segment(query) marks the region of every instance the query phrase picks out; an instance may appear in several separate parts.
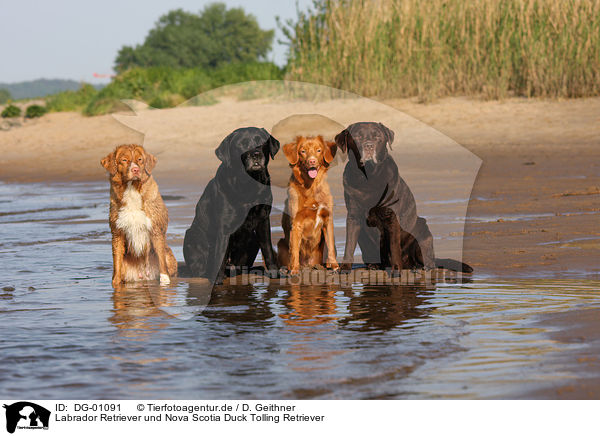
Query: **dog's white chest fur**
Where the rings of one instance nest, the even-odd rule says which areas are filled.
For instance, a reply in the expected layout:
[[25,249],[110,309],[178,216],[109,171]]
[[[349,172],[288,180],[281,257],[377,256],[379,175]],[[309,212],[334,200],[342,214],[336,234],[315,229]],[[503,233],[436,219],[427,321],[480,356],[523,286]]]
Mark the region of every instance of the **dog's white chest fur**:
[[141,195],[129,181],[129,183],[123,195],[123,205],[119,210],[116,223],[117,227],[124,232],[129,247],[135,255],[140,256],[145,252],[150,242],[150,232],[152,228],[152,224],[150,219],[142,209],[143,204]]
[[315,224],[314,228],[315,230],[321,225],[323,221],[320,213],[322,209],[327,209],[327,207],[325,205],[321,204],[319,204],[318,208],[317,208]]

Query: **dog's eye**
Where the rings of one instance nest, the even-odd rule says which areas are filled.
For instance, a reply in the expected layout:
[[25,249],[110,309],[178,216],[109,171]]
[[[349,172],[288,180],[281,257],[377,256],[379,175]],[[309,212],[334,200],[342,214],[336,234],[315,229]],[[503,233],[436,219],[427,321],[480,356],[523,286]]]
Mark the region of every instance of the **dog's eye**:
[[306,151],[305,150],[301,150],[300,153],[304,155],[305,153],[306,155]]
[[122,158],[121,161],[126,163],[127,162],[127,158]]
[[321,151],[321,149],[319,149],[318,148],[317,153],[320,153]]
[[141,162],[143,160],[140,156],[138,159],[138,162]]

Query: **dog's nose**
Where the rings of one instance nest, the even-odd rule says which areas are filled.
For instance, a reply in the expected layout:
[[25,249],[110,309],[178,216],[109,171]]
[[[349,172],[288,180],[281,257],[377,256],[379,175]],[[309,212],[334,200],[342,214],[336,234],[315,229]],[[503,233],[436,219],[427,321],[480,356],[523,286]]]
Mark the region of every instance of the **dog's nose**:
[[137,166],[132,166],[131,170],[132,174],[137,175],[139,174],[140,170],[141,169]]
[[317,164],[317,159],[313,157],[312,157],[307,160],[307,161],[310,166],[316,166]]

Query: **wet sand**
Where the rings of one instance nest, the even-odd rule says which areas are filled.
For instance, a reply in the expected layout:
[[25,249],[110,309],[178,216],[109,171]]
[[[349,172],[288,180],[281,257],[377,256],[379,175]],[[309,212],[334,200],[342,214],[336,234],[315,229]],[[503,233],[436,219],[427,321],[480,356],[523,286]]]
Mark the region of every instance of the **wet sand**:
[[562,344],[569,344],[574,346],[586,344],[570,356],[563,356],[560,363],[565,370],[582,376],[572,378],[565,382],[557,383],[551,388],[535,390],[526,394],[523,398],[568,399],[600,399],[600,339],[600,310],[579,308],[573,310],[540,316],[537,325],[542,328],[546,328],[550,326],[553,331],[547,335],[553,340]]
[[[600,98],[563,101],[541,101],[511,100],[500,102],[486,102],[463,99],[447,99],[424,106],[408,100],[384,101],[456,141],[482,160],[468,204],[462,259],[474,267],[478,278],[537,278],[542,282],[551,278],[598,279],[600,272],[600,229],[598,222],[600,206]],[[144,117],[127,116],[129,128],[109,116],[87,118],[73,113],[51,114],[0,133],[0,180],[8,182],[81,182],[106,180],[98,161],[118,143],[142,143],[160,158],[155,174],[160,186],[170,193],[183,194],[191,204],[199,194],[197,187],[211,178],[218,163],[213,151],[231,125],[248,122],[247,113],[256,103],[225,101],[214,106],[179,108],[163,111],[143,111]],[[597,373],[599,311],[580,306],[554,314],[540,316],[539,323],[549,330],[556,329],[548,338],[559,342],[578,341],[590,345],[590,349],[578,348],[564,366],[590,374]],[[525,394],[524,398],[600,398],[600,379],[587,378],[558,383],[555,389],[534,390]],[[427,182],[433,172],[416,172],[409,177],[425,179],[417,200],[421,211],[428,206],[419,203],[419,198],[462,198],[463,190],[455,186]],[[317,113],[339,114],[339,122],[356,121],[357,107],[350,102],[319,103]],[[427,159],[440,159],[432,152],[428,154],[428,140],[419,141],[420,130],[405,120],[406,130],[396,129],[396,144],[406,138],[421,146]],[[440,225],[436,243],[453,251],[452,241],[460,240],[464,233]],[[173,218],[185,223],[191,212],[188,204],[170,209]],[[295,103],[289,112],[308,113],[312,105]],[[271,129],[280,107],[274,107],[264,128]],[[146,135],[131,128],[138,119]],[[406,162],[409,174],[413,156],[407,153]],[[171,243],[179,244],[180,232],[172,237]],[[272,217],[272,226],[278,226],[279,215]],[[341,193],[339,184],[332,187],[339,198]]]
[[[600,99],[588,99],[551,102],[514,100],[506,102],[489,102],[475,103],[464,100],[449,99],[439,103],[434,111],[429,111],[427,106],[408,105],[399,101],[396,106],[448,135],[480,157],[483,162],[473,189],[468,212],[469,218],[465,231],[464,259],[481,271],[495,275],[541,277],[586,273],[598,276],[600,269]],[[477,217],[494,215],[498,218],[491,222],[478,222]]]

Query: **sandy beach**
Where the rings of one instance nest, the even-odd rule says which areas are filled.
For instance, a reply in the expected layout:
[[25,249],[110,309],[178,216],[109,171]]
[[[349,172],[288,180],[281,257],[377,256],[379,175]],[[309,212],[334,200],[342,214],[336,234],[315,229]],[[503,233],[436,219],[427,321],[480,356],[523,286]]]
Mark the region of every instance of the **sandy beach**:
[[[194,192],[211,178],[219,162],[214,156],[214,149],[225,135],[234,128],[246,125],[259,125],[270,130],[286,114],[321,113],[342,125],[358,120],[390,117],[385,108],[400,115],[394,126],[396,135],[394,155],[404,177],[415,193],[417,201],[435,198],[438,202],[458,197],[467,198],[463,259],[474,267],[479,274],[513,277],[543,277],[579,274],[598,276],[600,240],[598,217],[600,210],[600,98],[561,101],[513,100],[489,102],[458,98],[452,98],[425,105],[408,100],[391,100],[365,107],[363,101],[288,102],[238,101],[226,99],[213,106],[176,108],[163,110],[140,109],[138,115],[84,117],[75,113],[53,113],[0,133],[0,179],[9,182],[45,182],[102,180],[106,177],[98,161],[118,143],[142,143],[160,159],[155,174],[159,183],[179,184],[184,192]],[[446,159],[461,163],[474,157],[457,189],[446,183],[435,183],[439,169],[422,163]],[[287,175],[277,178],[277,169],[286,168],[281,157],[273,163],[271,171],[275,184],[284,187]],[[460,225],[458,230],[439,228],[450,239],[461,239]],[[333,190],[341,190],[335,172],[329,176]],[[418,211],[428,217],[427,201],[422,201]],[[322,128],[324,134],[334,135],[336,126]],[[455,144],[458,151],[445,152]],[[476,175],[471,193],[470,178]],[[451,256],[459,248],[450,247]]]
[[[274,305],[270,310],[289,307],[295,315],[281,314],[273,317],[284,324],[305,311],[308,322],[339,317],[369,323],[398,326],[413,319],[429,319],[414,352],[434,369],[407,373],[406,380],[430,380],[416,397],[435,398],[439,395],[460,398],[598,398],[600,390],[597,374],[600,343],[597,332],[598,306],[595,285],[599,275],[600,215],[600,98],[562,101],[514,100],[489,102],[462,98],[446,99],[424,105],[408,100],[377,101],[353,98],[311,101],[276,99],[239,101],[229,96],[214,105],[155,110],[134,104],[135,112],[93,117],[72,113],[53,113],[0,132],[0,178],[6,191],[27,193],[14,202],[18,215],[12,216],[13,199],[5,198],[6,219],[12,223],[5,234],[8,265],[21,272],[3,297],[20,301],[43,298],[47,305],[70,299],[64,288],[97,300],[105,310],[98,313],[94,324],[114,323],[142,329],[152,338],[152,318],[182,334],[178,324],[155,307],[156,301],[139,302],[145,293],[135,293],[123,300],[115,293],[115,307],[105,307],[107,297],[100,290],[109,283],[111,264],[103,202],[108,199],[108,184],[99,160],[121,143],[141,143],[159,159],[154,174],[170,210],[169,241],[180,261],[183,234],[193,215],[195,202],[220,163],[213,152],[222,139],[235,128],[253,125],[268,128],[283,144],[299,133],[321,134],[330,139],[343,127],[355,121],[374,120],[382,122],[396,132],[391,154],[414,194],[420,215],[426,216],[435,238],[436,256],[461,258],[475,268],[473,283],[432,290],[372,289],[358,297],[349,290],[339,293],[317,289],[289,290],[289,299]],[[249,320],[261,315],[263,292],[241,287],[214,295],[206,326],[214,329],[214,310],[224,310],[217,322],[226,325],[231,308],[247,301]],[[270,165],[274,202],[271,220],[274,241],[281,235],[280,221],[289,169],[281,152]],[[344,244],[345,212],[341,179],[345,156],[340,154],[328,177],[335,198],[336,240],[340,257]],[[331,395],[320,390],[295,392],[293,398],[328,398],[344,390],[335,384]],[[394,339],[406,347],[392,363],[392,374],[397,374],[396,362],[410,357],[410,336]],[[328,359],[322,331],[315,328],[315,355]],[[12,323],[48,323],[32,311],[25,317],[14,315]],[[50,280],[58,267],[61,280],[76,280],[74,285],[55,284]],[[248,345],[226,342],[223,351],[237,353]],[[337,321],[331,343],[336,345],[345,321]],[[193,294],[193,283],[182,280],[176,287]],[[347,391],[361,398],[371,398],[355,386]],[[27,214],[46,206],[50,217]],[[43,259],[63,258],[63,249],[68,249],[60,267]],[[501,368],[488,388],[490,368]],[[11,236],[15,226],[33,234]],[[340,358],[339,367],[351,371],[356,368]],[[453,367],[444,362],[445,352],[455,357]],[[334,308],[349,302],[349,315]],[[31,285],[42,292],[21,295]],[[190,330],[190,341],[205,337]],[[294,373],[291,384],[304,382]],[[447,336],[437,338],[440,324]],[[257,320],[257,331],[264,331],[264,325]],[[41,261],[26,267],[38,255]],[[314,305],[326,296],[326,304]],[[502,389],[510,379],[513,387]],[[393,381],[396,375],[381,378]]]

